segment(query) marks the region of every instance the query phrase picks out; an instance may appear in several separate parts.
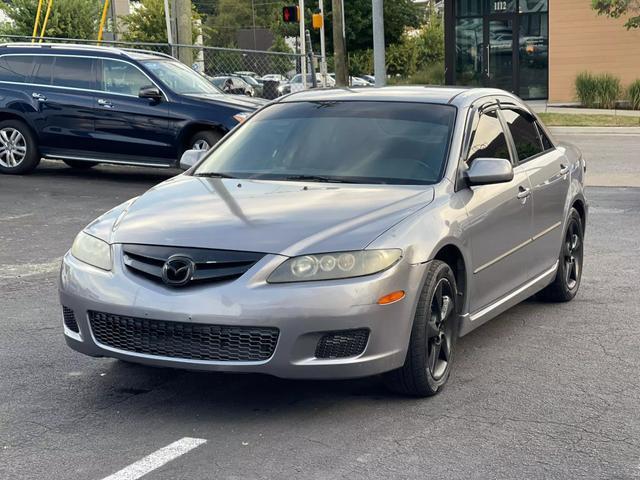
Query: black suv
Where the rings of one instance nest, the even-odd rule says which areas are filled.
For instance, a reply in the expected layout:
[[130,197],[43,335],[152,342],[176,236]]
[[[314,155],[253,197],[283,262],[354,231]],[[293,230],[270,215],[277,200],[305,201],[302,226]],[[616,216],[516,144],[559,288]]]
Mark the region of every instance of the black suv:
[[108,163],[163,167],[177,166],[181,153],[188,149],[209,149],[227,132],[262,105],[263,100],[234,97],[223,93],[200,75],[168,55],[144,51],[73,45],[41,44],[0,44],[0,173],[26,174],[37,166],[41,158],[58,159],[75,168],[88,168],[98,163]]

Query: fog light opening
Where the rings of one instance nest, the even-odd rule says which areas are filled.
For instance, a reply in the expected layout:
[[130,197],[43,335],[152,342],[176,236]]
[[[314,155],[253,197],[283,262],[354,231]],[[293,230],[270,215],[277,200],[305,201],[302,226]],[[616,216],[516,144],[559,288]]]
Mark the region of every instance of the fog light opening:
[[380,299],[376,302],[380,305],[386,305],[391,304],[397,302],[401,300],[405,297],[405,292],[401,290],[400,291],[396,291],[388,294],[379,298]]

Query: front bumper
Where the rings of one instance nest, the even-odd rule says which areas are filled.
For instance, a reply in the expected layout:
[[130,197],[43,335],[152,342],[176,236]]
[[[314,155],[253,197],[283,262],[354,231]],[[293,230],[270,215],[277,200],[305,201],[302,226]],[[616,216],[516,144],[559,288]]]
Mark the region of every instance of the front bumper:
[[[87,355],[113,357],[150,365],[200,370],[263,373],[285,378],[332,379],[370,376],[400,367],[404,363],[419,291],[426,265],[410,265],[404,260],[385,272],[370,276],[346,280],[273,285],[266,283],[266,278],[285,258],[275,255],[267,255],[239,279],[224,283],[173,289],[129,272],[122,262],[122,253],[119,245],[114,245],[114,270],[105,272],[80,262],[68,253],[63,260],[60,277],[60,298],[62,305],[73,311],[79,331],[75,332],[64,326],[65,340],[71,348]],[[144,354],[112,348],[97,341],[90,327],[89,311],[154,320],[223,326],[276,327],[280,332],[273,355],[265,361],[212,361]],[[361,354],[347,358],[323,359],[315,357],[316,348],[321,337],[328,332],[350,329],[368,329],[369,335],[365,349]],[[405,290],[406,296],[401,301],[383,306],[376,304],[378,298],[396,290]]]

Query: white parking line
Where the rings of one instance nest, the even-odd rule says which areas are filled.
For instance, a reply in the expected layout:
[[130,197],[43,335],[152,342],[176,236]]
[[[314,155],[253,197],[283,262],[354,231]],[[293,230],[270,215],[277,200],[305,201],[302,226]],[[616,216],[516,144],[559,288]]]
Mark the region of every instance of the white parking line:
[[109,476],[102,480],[136,480],[150,472],[181,456],[207,442],[205,439],[201,439],[185,437],[156,451],[136,462]]

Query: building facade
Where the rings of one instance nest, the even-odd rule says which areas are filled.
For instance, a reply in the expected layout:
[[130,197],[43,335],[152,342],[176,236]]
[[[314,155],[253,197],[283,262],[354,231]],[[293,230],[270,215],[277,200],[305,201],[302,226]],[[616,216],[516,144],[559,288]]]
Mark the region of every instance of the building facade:
[[591,0],[445,0],[445,48],[446,80],[448,84],[486,86],[501,88],[513,92],[526,99],[548,99],[552,103],[569,103],[575,101],[574,81],[579,72],[610,73],[619,77],[625,85],[640,77],[640,30],[625,30],[623,18],[616,20],[597,15],[591,8]]

